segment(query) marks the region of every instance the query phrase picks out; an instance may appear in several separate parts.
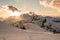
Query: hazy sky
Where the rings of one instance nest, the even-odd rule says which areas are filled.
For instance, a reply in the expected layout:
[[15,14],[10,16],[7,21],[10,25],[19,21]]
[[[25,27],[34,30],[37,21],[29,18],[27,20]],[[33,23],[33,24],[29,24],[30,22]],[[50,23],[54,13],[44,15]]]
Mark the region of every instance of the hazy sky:
[[[60,12],[57,11],[57,10],[50,7],[46,7],[40,4],[40,1],[43,1],[41,0],[0,0],[0,5],[5,5],[9,4],[21,9],[31,11],[41,12],[45,13],[46,12],[47,13],[49,12],[52,13],[50,12],[55,13],[60,13]],[[49,2],[51,0],[47,1]]]

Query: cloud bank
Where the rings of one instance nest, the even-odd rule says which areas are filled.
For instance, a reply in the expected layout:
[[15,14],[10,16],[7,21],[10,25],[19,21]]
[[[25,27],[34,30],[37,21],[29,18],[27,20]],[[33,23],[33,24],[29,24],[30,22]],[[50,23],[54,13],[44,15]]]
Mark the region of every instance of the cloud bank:
[[49,3],[49,0],[42,0],[44,1],[40,1],[40,5],[43,5],[45,7],[50,7],[54,9],[58,9],[56,10],[60,11],[60,0],[51,0]]

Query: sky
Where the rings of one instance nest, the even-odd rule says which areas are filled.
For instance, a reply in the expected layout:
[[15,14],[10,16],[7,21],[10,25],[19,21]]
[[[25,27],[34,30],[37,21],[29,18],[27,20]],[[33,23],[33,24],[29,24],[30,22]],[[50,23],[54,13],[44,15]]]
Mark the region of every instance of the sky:
[[[58,7],[59,7],[59,6],[57,7],[56,5],[56,7],[52,5],[50,4],[54,4],[52,0],[48,0],[48,3],[47,0],[0,0],[0,6],[5,5],[12,5],[18,8],[29,11],[33,11],[39,13],[60,13],[60,11]],[[59,4],[60,5],[59,2],[56,4]],[[52,1],[52,2],[51,3],[51,1]],[[59,10],[59,11],[58,12],[58,10]]]

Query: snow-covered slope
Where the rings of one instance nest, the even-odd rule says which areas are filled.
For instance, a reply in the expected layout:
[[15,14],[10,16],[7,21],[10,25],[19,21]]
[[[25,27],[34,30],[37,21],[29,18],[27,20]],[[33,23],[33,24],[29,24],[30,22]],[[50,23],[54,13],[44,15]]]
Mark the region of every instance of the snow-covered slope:
[[[26,26],[30,27],[30,25],[31,25],[31,27],[34,27],[34,28],[32,28],[33,30],[29,30],[28,28],[27,30],[18,29],[18,28],[6,24],[4,23],[0,23],[0,40],[60,40],[60,34],[54,34],[49,32],[45,32],[44,31],[38,28],[39,27],[32,24],[28,24]],[[36,29],[40,30],[40,31],[37,31]],[[36,30],[36,31],[33,31],[33,30]],[[40,31],[42,31],[40,32]]]

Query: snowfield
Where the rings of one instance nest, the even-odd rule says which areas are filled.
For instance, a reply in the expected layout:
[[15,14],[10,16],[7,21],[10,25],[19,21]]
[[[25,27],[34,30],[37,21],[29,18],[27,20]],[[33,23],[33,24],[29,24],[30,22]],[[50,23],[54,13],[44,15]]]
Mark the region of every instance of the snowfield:
[[54,34],[51,32],[46,31],[42,28],[39,28],[39,26],[35,24],[32,24],[30,23],[24,25],[29,28],[26,29],[28,30],[19,29],[13,26],[8,25],[5,23],[1,23],[0,21],[0,40],[60,40],[60,34]]

